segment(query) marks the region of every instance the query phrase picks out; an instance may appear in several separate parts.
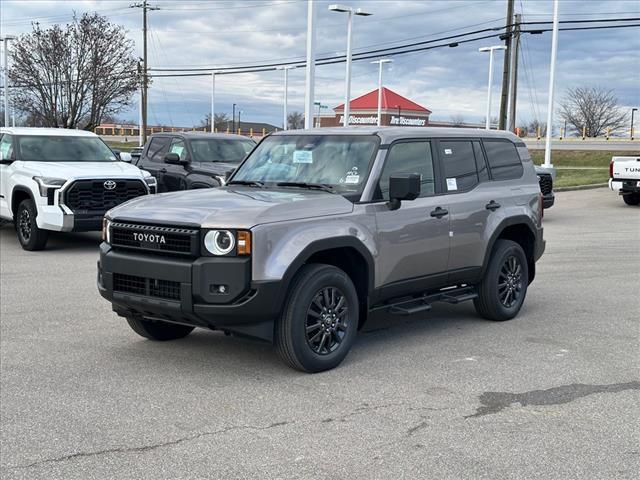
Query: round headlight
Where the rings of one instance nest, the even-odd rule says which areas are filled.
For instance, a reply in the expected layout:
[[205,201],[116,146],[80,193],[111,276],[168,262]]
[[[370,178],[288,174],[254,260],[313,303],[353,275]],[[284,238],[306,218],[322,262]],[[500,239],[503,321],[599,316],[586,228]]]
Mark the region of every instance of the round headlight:
[[225,255],[229,253],[234,249],[236,242],[233,233],[227,230],[212,230],[205,235],[204,244],[206,249],[211,253],[215,255]]

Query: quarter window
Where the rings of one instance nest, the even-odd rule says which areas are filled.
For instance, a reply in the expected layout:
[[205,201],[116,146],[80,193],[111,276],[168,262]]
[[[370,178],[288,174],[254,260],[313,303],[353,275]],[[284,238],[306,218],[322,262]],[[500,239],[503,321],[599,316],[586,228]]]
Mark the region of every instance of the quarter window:
[[13,149],[12,136],[8,134],[4,134],[0,142],[0,160],[11,160],[13,156]]
[[169,143],[170,137],[156,137],[152,138],[147,152],[147,156],[151,161],[158,162],[163,162],[163,154],[166,150]]
[[447,192],[463,191],[471,189],[479,183],[472,141],[439,141],[440,158],[443,162]]
[[498,140],[483,140],[484,146],[486,153],[493,180],[504,180],[520,178],[523,173],[523,168],[515,146],[512,142],[506,140],[502,141]]
[[421,177],[421,190],[420,197],[430,196],[435,194],[435,186],[433,161],[430,142],[426,141],[407,142],[397,143],[392,146],[387,154],[384,166],[380,177],[376,194],[377,199],[389,200],[389,180],[391,175],[399,173],[418,173]]

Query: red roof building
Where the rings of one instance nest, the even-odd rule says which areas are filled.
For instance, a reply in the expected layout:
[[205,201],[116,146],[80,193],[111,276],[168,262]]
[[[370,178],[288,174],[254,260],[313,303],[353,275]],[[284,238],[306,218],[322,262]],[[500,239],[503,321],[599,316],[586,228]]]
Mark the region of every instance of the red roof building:
[[[381,122],[383,126],[395,125],[408,126],[427,126],[429,122],[430,110],[385,87],[382,92]],[[350,101],[350,125],[377,125],[378,89],[374,90]],[[335,116],[320,116],[319,121],[319,126],[338,126],[344,123],[344,103],[334,108]]]

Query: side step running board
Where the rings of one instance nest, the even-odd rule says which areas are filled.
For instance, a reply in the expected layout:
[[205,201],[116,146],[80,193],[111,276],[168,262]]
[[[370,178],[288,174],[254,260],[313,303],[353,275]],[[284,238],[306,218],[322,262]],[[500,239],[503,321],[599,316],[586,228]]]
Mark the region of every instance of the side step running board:
[[370,311],[387,310],[390,314],[399,315],[409,315],[430,310],[433,302],[443,302],[451,304],[456,304],[477,298],[477,293],[471,285],[446,290],[410,298],[404,297],[388,303],[374,307]]

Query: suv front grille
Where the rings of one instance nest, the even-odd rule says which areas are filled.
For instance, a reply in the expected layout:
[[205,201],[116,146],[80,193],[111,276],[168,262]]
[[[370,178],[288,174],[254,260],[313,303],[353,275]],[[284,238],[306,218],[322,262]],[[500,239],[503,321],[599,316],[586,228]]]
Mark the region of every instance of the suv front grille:
[[179,301],[181,300],[181,287],[179,282],[155,279],[122,274],[114,273],[113,278],[113,290],[116,292],[128,293],[137,295],[154,297]]
[[115,247],[121,247],[170,254],[197,256],[199,252],[199,230],[191,228],[155,226],[116,222],[111,223],[111,245]]
[[[96,212],[103,213],[112,208],[126,201],[148,193],[145,184],[139,180],[112,180],[80,180],[73,183],[65,193],[64,198],[64,203],[68,207],[75,213],[92,213]],[[107,181],[115,183],[115,187],[111,189],[106,188]]]
[[541,193],[545,195],[552,193],[553,186],[553,182],[552,178],[550,174],[538,174]]

